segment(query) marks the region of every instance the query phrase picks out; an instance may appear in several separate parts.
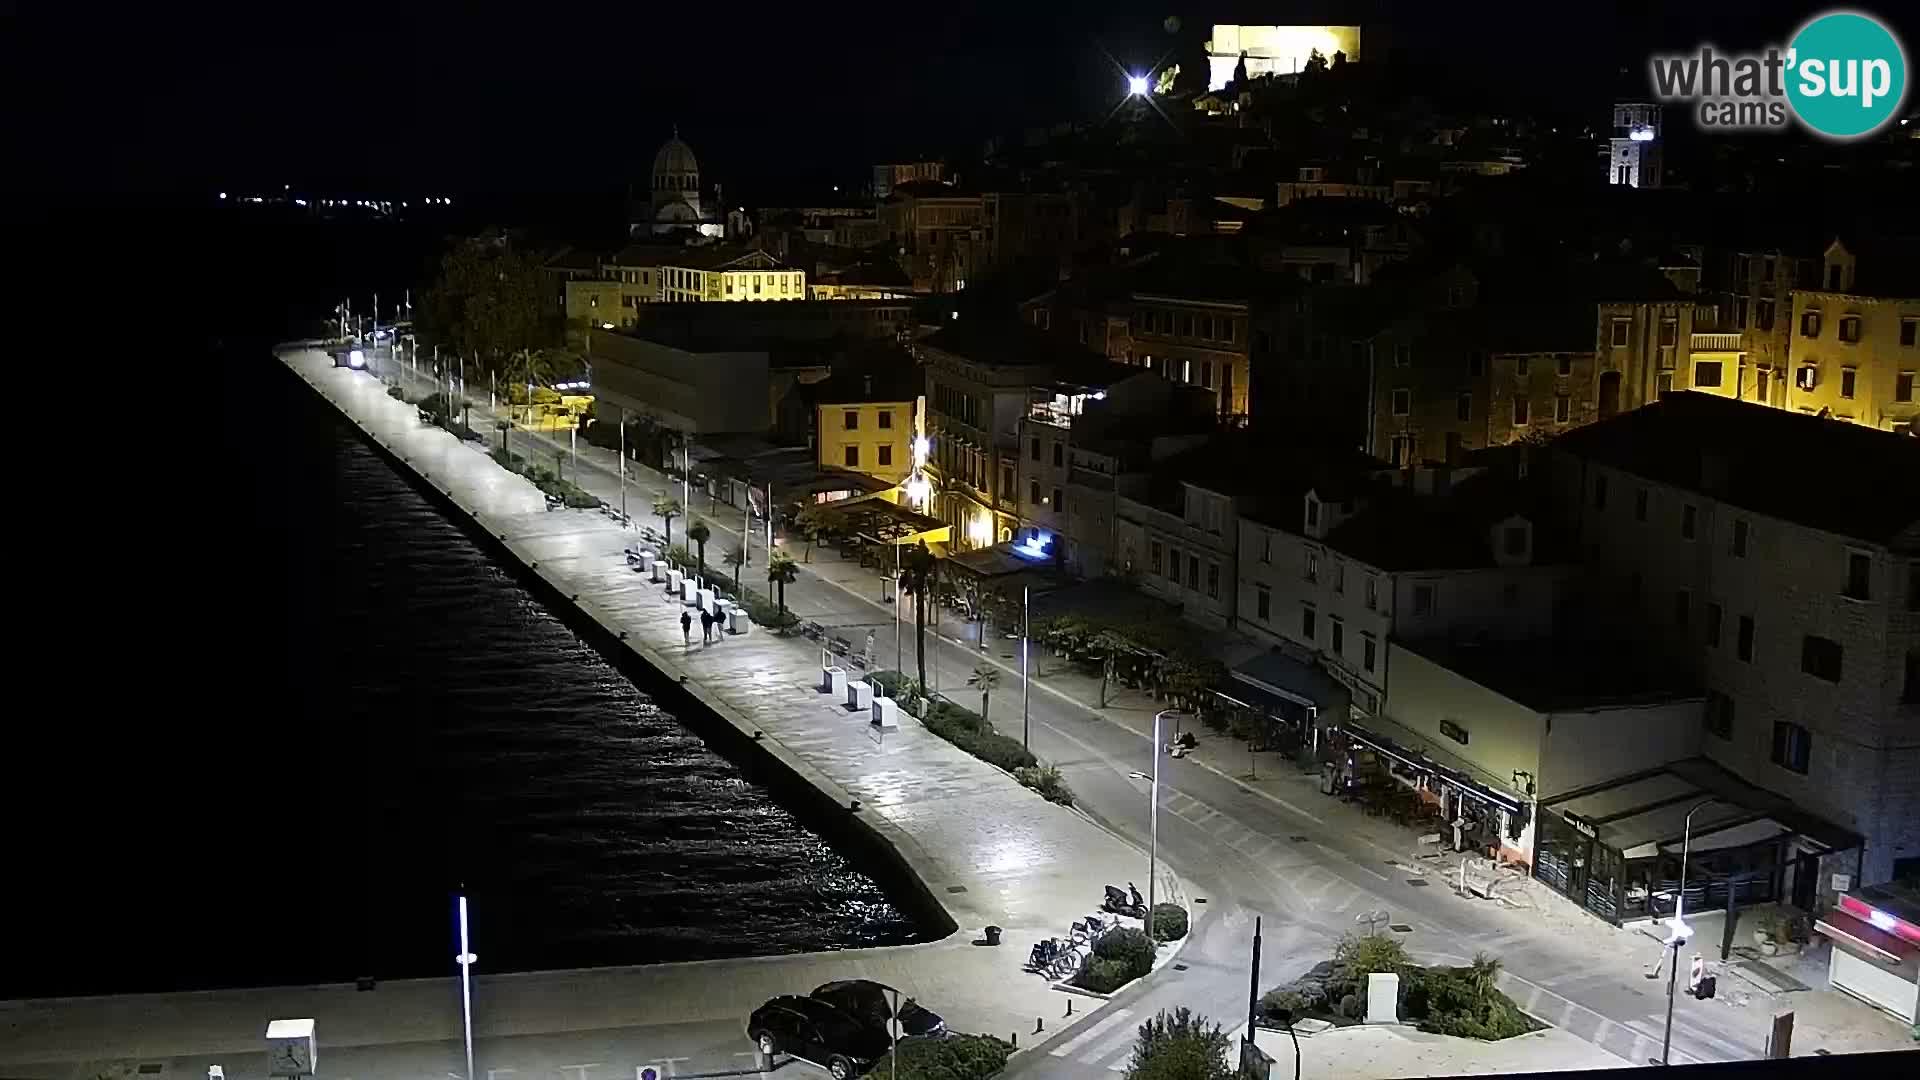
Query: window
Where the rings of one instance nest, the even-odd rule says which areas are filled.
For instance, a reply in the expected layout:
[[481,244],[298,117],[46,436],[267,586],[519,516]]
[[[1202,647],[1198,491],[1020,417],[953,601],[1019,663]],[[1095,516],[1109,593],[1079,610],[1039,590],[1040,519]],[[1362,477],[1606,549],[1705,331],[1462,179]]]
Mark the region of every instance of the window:
[[1211,390],[1213,386],[1212,367],[1211,361],[1201,361],[1201,387]]
[[1000,490],[1002,497],[1013,498],[1016,490],[1014,469],[1011,465],[1003,466],[1002,475],[1002,482]]
[[1256,597],[1256,617],[1263,622],[1270,621],[1271,603],[1271,592],[1265,585],[1257,586]]
[[878,465],[882,467],[890,467],[892,464],[892,452],[893,448],[891,444],[883,444],[878,447]]
[[1698,387],[1718,387],[1722,385],[1722,363],[1718,361],[1696,361],[1694,369],[1694,385]]
[[1390,407],[1391,415],[1398,417],[1403,417],[1410,414],[1410,389],[1398,388],[1390,391]]
[[1838,337],[1841,342],[1850,344],[1859,343],[1861,334],[1861,318],[1856,315],[1846,315],[1839,318],[1838,323]]
[[1513,426],[1524,426],[1528,424],[1530,403],[1528,398],[1522,396],[1513,398]]
[[1677,335],[1678,319],[1673,317],[1666,317],[1661,319],[1659,329],[1659,345],[1665,347],[1674,347],[1677,343]]
[[1035,437],[1030,440],[1030,457],[1032,461],[1037,462],[1041,461],[1041,443],[1039,437]]
[[879,429],[884,430],[890,430],[892,427],[892,410],[878,410],[877,416],[878,416],[877,424]]
[[1338,618],[1330,618],[1330,630],[1331,652],[1337,656],[1342,655],[1344,648],[1344,623]]
[[1441,734],[1463,745],[1469,744],[1469,735],[1467,729],[1450,719],[1442,719],[1439,724]]
[[1773,732],[1771,759],[1774,764],[1803,775],[1807,773],[1810,755],[1810,734],[1804,727],[1788,722],[1775,722]]
[[1920,342],[1920,319],[1912,318],[1905,318],[1901,321],[1899,333],[1899,344],[1903,347],[1912,347]]
[[1673,391],[1673,374],[1669,371],[1663,371],[1656,374],[1655,381],[1655,392],[1656,400],[1662,399]]
[[1162,566],[1163,546],[1158,540],[1149,542],[1149,566],[1150,572],[1156,575],[1160,574]]
[[1674,613],[1675,625],[1684,632],[1689,622],[1691,606],[1691,591],[1686,589],[1681,589],[1676,591],[1674,599]]
[[1705,702],[1704,723],[1707,732],[1721,739],[1730,739],[1732,734],[1734,709],[1732,699],[1716,691],[1709,691]]
[[1310,605],[1302,605],[1301,636],[1308,642],[1316,642],[1316,610]]
[[1471,420],[1472,394],[1463,392],[1457,395],[1456,406],[1456,417],[1458,421],[1465,422]]
[[1735,557],[1747,557],[1749,541],[1749,524],[1744,520],[1736,520],[1733,525],[1731,552]]
[[1305,524],[1309,529],[1316,528],[1319,523],[1319,517],[1320,505],[1317,499],[1309,498],[1305,505]]
[[1394,344],[1394,366],[1403,368],[1411,365],[1411,344],[1403,342]]
[[1064,467],[1064,443],[1055,442],[1052,446],[1052,465],[1057,468]]
[[1318,583],[1319,555],[1316,551],[1306,551],[1303,573],[1304,580],[1309,583]]
[[1368,576],[1365,581],[1364,596],[1364,605],[1367,610],[1372,611],[1377,610],[1377,583],[1378,579],[1372,576]]
[[1567,423],[1570,419],[1570,396],[1566,394],[1558,394],[1555,399],[1554,421],[1558,423]]
[[859,447],[856,445],[849,445],[844,448],[844,463],[846,467],[853,468],[859,467]]
[[1683,539],[1692,540],[1696,538],[1697,528],[1697,508],[1690,504],[1682,507],[1680,532]]
[[1745,663],[1753,660],[1755,644],[1755,626],[1753,617],[1749,615],[1741,615],[1738,621],[1736,652],[1738,658]]
[[1572,373],[1572,360],[1571,356],[1563,354],[1557,358],[1557,375],[1561,377],[1569,377]]
[[843,414],[843,429],[849,431],[859,430],[859,414],[857,410],[845,410]]
[[1271,564],[1272,560],[1272,533],[1263,533],[1261,551],[1259,557],[1259,561],[1264,564]]
[[1764,257],[1761,281],[1765,283],[1770,283],[1774,281],[1776,269],[1776,256],[1769,255]]
[[1063,489],[1058,487],[1053,487],[1051,493],[1052,502],[1051,505],[1056,512],[1065,512],[1064,504]]
[[1345,566],[1343,562],[1335,561],[1333,565],[1333,574],[1332,591],[1337,595],[1344,594],[1345,574]]
[[1525,377],[1529,375],[1530,371],[1530,357],[1523,355],[1515,357],[1515,374],[1520,377]]
[[1198,591],[1200,584],[1200,563],[1196,554],[1189,554],[1187,559],[1188,565],[1188,588]]
[[1897,402],[1910,403],[1915,400],[1915,371],[1902,371],[1897,374],[1894,389],[1894,398]]
[[1846,580],[1843,595],[1851,599],[1865,601],[1871,599],[1870,581],[1871,573],[1871,558],[1867,553],[1849,552],[1847,556],[1847,565]]
[[1611,326],[1611,336],[1610,340],[1613,347],[1624,347],[1628,345],[1629,341],[1631,321],[1627,319],[1613,319]]
[[1212,599],[1218,599],[1220,582],[1220,568],[1218,563],[1209,562],[1207,569],[1207,596]]
[[1800,324],[1801,336],[1809,338],[1816,338],[1820,335],[1821,319],[1821,313],[1817,311],[1807,311],[1802,313]]
[[1774,328],[1775,308],[1774,300],[1767,298],[1756,300],[1754,308],[1754,320],[1756,329],[1764,331],[1770,331]]
[[1185,337],[1189,337],[1193,336],[1193,317],[1189,314],[1180,314],[1179,319],[1178,335]]
[[1029,479],[1029,500],[1031,504],[1038,505],[1041,501],[1040,487],[1038,479]]
[[1706,606],[1705,615],[1704,640],[1709,647],[1718,648],[1721,642],[1721,627],[1723,612],[1721,605],[1710,601]]
[[1435,586],[1430,583],[1423,583],[1414,585],[1413,592],[1414,615],[1425,615],[1433,613],[1435,606]]
[[1856,368],[1846,367],[1841,369],[1840,388],[1840,398],[1852,400],[1855,395],[1857,375]]
[[1169,558],[1167,564],[1166,577],[1177,586],[1181,579],[1181,571],[1182,557],[1180,549],[1172,546],[1169,550]]
[[1603,475],[1597,475],[1594,481],[1594,509],[1599,510],[1605,510],[1607,503],[1607,478]]
[[1635,520],[1644,523],[1648,518],[1649,502],[1650,496],[1647,488],[1639,488],[1635,494]]
[[1795,386],[1802,391],[1812,391],[1818,384],[1818,365],[1808,362],[1797,369],[1795,375]]
[[1373,634],[1363,634],[1363,669],[1371,674],[1375,669],[1377,648],[1377,641]]

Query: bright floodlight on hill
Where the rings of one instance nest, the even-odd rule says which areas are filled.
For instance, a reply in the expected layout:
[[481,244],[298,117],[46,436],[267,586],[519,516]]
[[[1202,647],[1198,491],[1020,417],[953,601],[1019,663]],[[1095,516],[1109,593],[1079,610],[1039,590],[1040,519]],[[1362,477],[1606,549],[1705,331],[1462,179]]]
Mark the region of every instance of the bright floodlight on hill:
[[1128,80],[1128,91],[1131,96],[1144,96],[1148,93],[1149,87],[1148,79],[1141,75],[1129,75]]

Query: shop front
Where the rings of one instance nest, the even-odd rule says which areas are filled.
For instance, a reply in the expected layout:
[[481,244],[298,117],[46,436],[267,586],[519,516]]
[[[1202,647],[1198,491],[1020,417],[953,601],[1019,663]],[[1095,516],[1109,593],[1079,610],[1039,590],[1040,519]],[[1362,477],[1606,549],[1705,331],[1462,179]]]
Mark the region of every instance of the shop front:
[[1780,797],[1753,787],[1705,759],[1689,759],[1541,800],[1533,864],[1534,876],[1595,915],[1614,923],[1670,916],[1681,893],[1681,859],[1686,856],[1684,907],[1690,911],[1739,907],[1781,899],[1788,872],[1808,851],[1827,856],[1860,849],[1859,836],[1802,814]]
[[1387,726],[1391,722],[1376,720],[1366,725],[1352,720],[1339,725],[1335,740],[1338,756],[1324,766],[1323,790],[1359,802],[1366,811],[1392,817],[1409,827],[1437,831],[1445,847],[1458,852],[1476,852],[1496,861],[1526,863],[1530,851],[1534,813],[1530,799],[1476,775],[1468,763],[1415,744],[1414,737]]
[[1920,1015],[1920,903],[1913,894],[1920,891],[1911,885],[1861,889],[1843,893],[1836,907],[1822,914],[1813,930],[1832,941],[1829,976],[1833,987],[1913,1024]]
[[1281,753],[1307,763],[1313,762],[1322,743],[1323,725],[1337,721],[1349,713],[1347,689],[1315,662],[1274,648],[1234,666],[1225,685],[1214,688],[1207,708],[1225,713],[1229,729],[1247,739],[1252,750]]

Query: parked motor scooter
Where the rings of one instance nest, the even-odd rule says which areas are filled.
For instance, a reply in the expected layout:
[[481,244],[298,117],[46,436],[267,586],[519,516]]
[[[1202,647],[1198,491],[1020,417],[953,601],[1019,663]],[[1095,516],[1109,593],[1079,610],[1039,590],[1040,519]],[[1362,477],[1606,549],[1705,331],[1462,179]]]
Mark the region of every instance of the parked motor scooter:
[[1104,910],[1138,919],[1146,919],[1147,907],[1136,886],[1130,881],[1127,892],[1123,892],[1119,888],[1109,885],[1105,886],[1105,899],[1102,906]]

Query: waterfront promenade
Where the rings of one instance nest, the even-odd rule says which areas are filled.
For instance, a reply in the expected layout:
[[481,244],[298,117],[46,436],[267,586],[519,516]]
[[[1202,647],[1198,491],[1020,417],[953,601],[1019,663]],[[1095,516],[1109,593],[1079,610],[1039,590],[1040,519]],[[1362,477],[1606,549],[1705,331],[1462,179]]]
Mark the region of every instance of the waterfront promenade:
[[[707,705],[776,762],[853,814],[894,849],[958,927],[944,939],[919,945],[778,957],[514,975],[487,972],[487,935],[511,934],[476,911],[476,1072],[498,1056],[523,1074],[591,1062],[626,1076],[642,1064],[691,1055],[679,1072],[753,1067],[742,1027],[746,1014],[768,996],[805,991],[829,979],[868,977],[894,985],[944,1014],[955,1029],[1032,1039],[1038,1017],[1049,1035],[1064,1024],[1067,997],[1020,968],[1030,945],[1093,909],[1104,881],[1145,880],[1145,854],[1077,812],[1048,804],[1004,773],[935,738],[909,718],[886,736],[817,691],[818,655],[805,640],[760,631],[707,646],[681,644],[679,604],[627,567],[621,549],[635,536],[596,511],[549,511],[532,484],[499,468],[480,447],[419,423],[414,407],[390,398],[377,379],[337,367],[319,350],[288,350],[284,362],[409,468],[413,469],[557,593]],[[260,1034],[272,1016],[314,1016],[324,1049],[355,1078],[463,1074],[458,993],[450,956],[447,978],[383,983],[369,993],[342,986],[73,999],[0,1005],[0,1073],[12,1078],[92,1078],[101,1062],[167,1061],[169,1069],[204,1077],[207,1064],[221,1064],[230,1078],[264,1073]],[[988,924],[1006,928],[998,949],[973,944]],[[1075,1021],[1100,1003],[1076,997]],[[298,948],[298,928],[287,939],[262,948]]]

